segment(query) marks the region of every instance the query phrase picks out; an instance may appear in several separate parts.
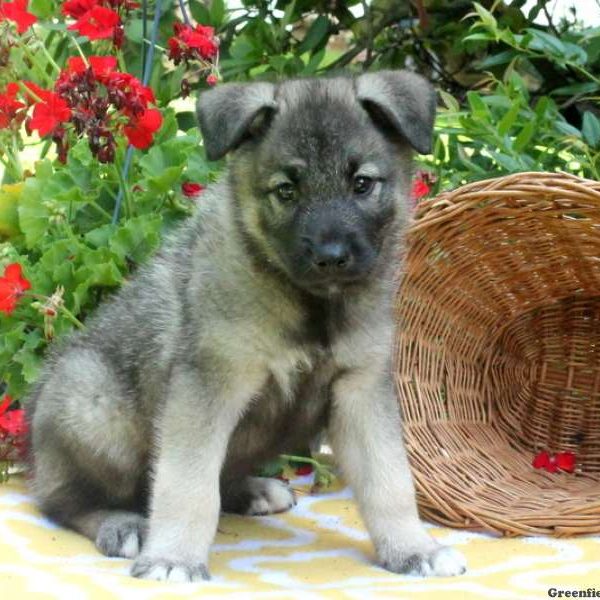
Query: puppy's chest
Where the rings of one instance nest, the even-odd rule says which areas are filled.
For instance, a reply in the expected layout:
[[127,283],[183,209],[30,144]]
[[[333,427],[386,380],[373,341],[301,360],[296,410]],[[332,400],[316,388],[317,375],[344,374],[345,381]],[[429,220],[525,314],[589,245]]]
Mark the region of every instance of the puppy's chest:
[[297,395],[299,387],[308,385],[314,380],[321,379],[332,361],[331,353],[328,348],[316,345],[282,345],[278,347],[276,352],[270,353],[267,364],[270,375],[266,383],[266,387],[270,388],[270,394],[277,393],[283,403],[291,403]]

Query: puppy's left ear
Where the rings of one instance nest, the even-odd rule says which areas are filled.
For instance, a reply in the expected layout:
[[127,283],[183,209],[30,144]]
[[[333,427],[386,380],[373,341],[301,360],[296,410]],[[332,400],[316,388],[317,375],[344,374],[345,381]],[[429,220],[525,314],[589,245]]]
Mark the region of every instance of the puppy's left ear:
[[197,105],[197,115],[208,160],[217,160],[221,158],[228,152],[236,148],[252,131],[255,124],[261,117],[278,109],[275,100],[275,85],[265,82],[257,82],[248,84],[229,83],[218,86],[210,90],[201,93]]
[[421,154],[429,154],[432,149],[432,137],[436,106],[436,94],[430,83],[420,76],[409,71],[397,71],[385,70],[372,73],[365,73],[356,79],[356,97],[375,121],[383,121],[409,142],[411,146]]

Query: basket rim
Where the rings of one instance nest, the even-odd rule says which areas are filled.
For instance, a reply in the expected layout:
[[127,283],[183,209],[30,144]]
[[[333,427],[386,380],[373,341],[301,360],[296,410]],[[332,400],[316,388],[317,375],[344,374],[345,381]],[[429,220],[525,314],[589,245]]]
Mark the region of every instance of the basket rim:
[[[519,205],[535,210],[547,210],[549,200],[557,201],[557,195],[572,202],[584,204],[585,199],[589,200],[595,208],[600,204],[600,182],[564,172],[528,171],[468,183],[451,190],[441,192],[435,197],[417,203],[407,234],[411,236],[427,228],[435,226],[454,218],[464,211],[474,207],[486,199],[486,208],[504,205],[506,198],[514,198],[515,193],[519,195],[517,199]],[[540,202],[539,194],[542,189],[547,197]]]

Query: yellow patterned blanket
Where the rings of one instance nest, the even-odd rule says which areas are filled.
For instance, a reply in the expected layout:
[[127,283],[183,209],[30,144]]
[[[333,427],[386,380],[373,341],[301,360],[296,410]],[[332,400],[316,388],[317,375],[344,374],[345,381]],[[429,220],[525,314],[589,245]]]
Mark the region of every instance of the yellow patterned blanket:
[[[200,584],[167,584],[136,580],[127,576],[129,561],[102,557],[84,537],[59,528],[41,516],[32,504],[21,477],[14,477],[6,484],[0,484],[0,600],[42,599],[55,600],[154,600],[193,597],[216,598],[228,593],[230,598],[269,598],[285,600],[393,598],[498,599],[539,599],[548,597],[548,588],[571,589],[600,588],[600,537],[559,540],[538,538],[500,539],[491,536],[436,527],[430,529],[439,541],[456,546],[466,555],[469,563],[468,574],[459,578],[431,579],[394,575],[374,566],[372,549],[349,491],[340,487],[315,496],[301,493],[298,505],[288,514],[253,518],[224,515],[211,556],[212,581]],[[293,481],[295,489],[307,490],[308,478]]]

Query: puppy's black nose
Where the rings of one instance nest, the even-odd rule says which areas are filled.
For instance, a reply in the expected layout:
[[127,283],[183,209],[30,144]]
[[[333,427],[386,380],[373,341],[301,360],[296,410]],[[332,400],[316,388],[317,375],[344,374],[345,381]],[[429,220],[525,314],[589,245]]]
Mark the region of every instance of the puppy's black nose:
[[322,271],[339,271],[347,269],[350,266],[352,257],[349,249],[347,245],[341,242],[329,242],[313,246],[312,251],[312,260],[315,267]]

